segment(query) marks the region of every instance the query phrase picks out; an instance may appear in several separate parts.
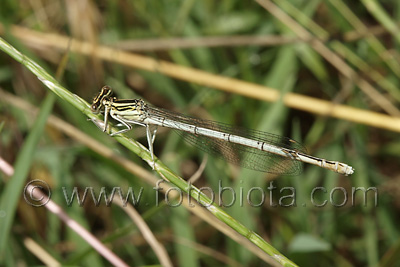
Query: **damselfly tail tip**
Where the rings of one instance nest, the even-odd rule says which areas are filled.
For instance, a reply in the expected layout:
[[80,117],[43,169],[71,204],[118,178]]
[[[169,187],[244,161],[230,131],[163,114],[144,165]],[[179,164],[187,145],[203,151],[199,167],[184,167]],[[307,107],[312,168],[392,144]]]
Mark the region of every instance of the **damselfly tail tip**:
[[353,167],[349,166],[348,166],[344,174],[345,176],[352,175],[353,174],[355,169]]

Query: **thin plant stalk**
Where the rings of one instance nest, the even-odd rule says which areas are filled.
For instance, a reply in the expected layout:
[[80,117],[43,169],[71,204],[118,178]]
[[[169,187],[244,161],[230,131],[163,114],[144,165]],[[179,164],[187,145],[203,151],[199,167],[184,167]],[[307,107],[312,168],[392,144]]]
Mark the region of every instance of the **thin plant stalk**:
[[[161,177],[174,185],[197,201],[217,218],[224,223],[249,240],[270,256],[276,261],[284,266],[298,266],[287,258],[276,249],[257,234],[240,223],[214,204],[207,196],[198,189],[192,185],[188,186],[187,182],[173,172],[159,160],[155,158],[155,168]],[[21,53],[0,37],[0,49],[28,68],[44,85],[62,99],[68,102],[91,119],[98,120],[102,117],[93,114],[90,110],[89,104],[84,100],[78,96],[73,94],[59,84],[57,80],[55,79],[40,66],[29,58]],[[122,135],[114,137],[116,140],[150,164],[152,163],[152,159],[148,150],[137,142]]]

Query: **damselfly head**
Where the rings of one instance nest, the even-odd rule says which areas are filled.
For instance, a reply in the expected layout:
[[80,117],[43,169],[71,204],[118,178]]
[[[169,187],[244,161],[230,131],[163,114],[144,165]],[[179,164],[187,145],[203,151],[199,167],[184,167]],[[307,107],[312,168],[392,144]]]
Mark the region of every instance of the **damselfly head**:
[[112,94],[112,90],[111,87],[107,86],[103,86],[101,90],[97,96],[93,99],[91,107],[91,111],[95,114],[98,114],[100,111],[103,105],[103,102],[106,98],[106,100],[110,98]]

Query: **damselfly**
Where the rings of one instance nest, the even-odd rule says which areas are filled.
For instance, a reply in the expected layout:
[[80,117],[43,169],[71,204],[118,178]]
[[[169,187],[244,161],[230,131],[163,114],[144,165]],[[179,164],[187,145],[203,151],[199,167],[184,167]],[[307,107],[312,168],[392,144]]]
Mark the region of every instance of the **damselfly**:
[[[92,102],[91,111],[96,114],[104,111],[104,122],[103,131],[107,132],[109,116],[122,124],[125,128],[110,135],[122,134],[132,129],[132,124],[145,127],[149,149],[154,165],[154,156],[153,145],[157,130],[157,126],[167,127],[178,131],[185,140],[206,152],[217,155],[234,164],[258,171],[280,174],[298,175],[302,169],[302,162],[316,165],[323,168],[328,169],[347,176],[354,173],[353,167],[340,162],[327,160],[308,155],[304,147],[293,139],[260,131],[247,129],[212,121],[195,118],[148,105],[142,99],[124,100],[118,99],[112,96],[112,89],[108,86],[104,86]],[[156,126],[153,132],[149,126]]]

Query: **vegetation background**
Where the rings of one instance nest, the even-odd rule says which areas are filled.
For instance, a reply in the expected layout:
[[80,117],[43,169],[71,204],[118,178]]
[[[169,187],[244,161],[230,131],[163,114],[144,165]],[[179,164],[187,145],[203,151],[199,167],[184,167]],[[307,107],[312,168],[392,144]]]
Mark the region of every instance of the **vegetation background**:
[[[339,0],[277,1],[106,1],[60,0],[45,1],[3,0],[0,7],[1,37],[34,60],[47,71],[58,76],[60,83],[73,93],[90,102],[104,84],[112,86],[119,98],[141,98],[156,106],[203,118],[288,136],[303,143],[312,155],[347,163],[355,168],[355,174],[347,177],[313,166],[304,166],[303,174],[298,176],[279,176],[242,169],[206,155],[183,142],[180,136],[170,131],[160,129],[155,142],[155,154],[176,173],[188,180],[199,170],[195,184],[198,188],[209,187],[216,193],[222,187],[233,188],[235,197],[225,190],[223,203],[235,202],[232,206],[223,208],[231,216],[259,235],[293,262],[303,266],[395,266],[400,261],[399,216],[400,142],[399,138],[400,64],[398,49],[400,38],[399,24],[400,4],[396,1],[343,1]],[[143,187],[140,204],[134,206],[166,251],[173,264],[182,266],[221,265],[253,266],[277,263],[234,237],[176,201],[165,202],[164,194],[156,193],[147,177],[154,176],[161,179],[142,159],[97,129],[81,112],[62,99],[56,99],[52,114],[75,127],[72,133],[49,121],[31,155],[27,180],[41,179],[49,184],[53,193],[52,198],[64,211],[106,244],[129,265],[157,265],[160,261],[129,216],[117,205],[107,206],[103,200],[97,207],[90,197],[81,207],[77,202],[67,205],[62,188],[66,188],[70,195],[75,186],[82,193],[90,186],[98,196],[103,187],[108,194],[117,186],[126,192],[130,187],[137,193]],[[48,263],[50,256],[62,265],[110,265],[107,261],[45,208],[33,208],[23,200],[20,187],[9,193],[19,197],[2,263],[7,266],[28,266]],[[0,53],[0,157],[18,170],[14,163],[23,151],[22,147],[35,125],[34,106],[39,107],[49,93],[44,85],[22,65],[4,53]],[[133,60],[114,60],[67,46],[77,40],[145,56]],[[4,162],[0,176],[1,207],[11,205],[5,192],[10,179],[4,172]],[[149,65],[164,61],[173,62],[177,68],[155,70]],[[128,135],[146,144],[142,131],[136,129]],[[91,141],[98,141],[115,153],[100,152]],[[374,188],[366,194],[351,192],[356,187]],[[315,187],[324,187],[315,196],[313,206],[311,194]],[[115,155],[128,160],[135,171],[117,159]],[[316,102],[304,102],[299,96],[311,96]],[[187,72],[178,66],[193,68],[203,72]],[[40,257],[38,247],[47,252],[44,258]],[[74,135],[79,131],[86,133],[83,139]],[[246,198],[251,191],[251,204]],[[216,75],[203,77],[204,72]],[[336,109],[350,106],[355,109]]]

